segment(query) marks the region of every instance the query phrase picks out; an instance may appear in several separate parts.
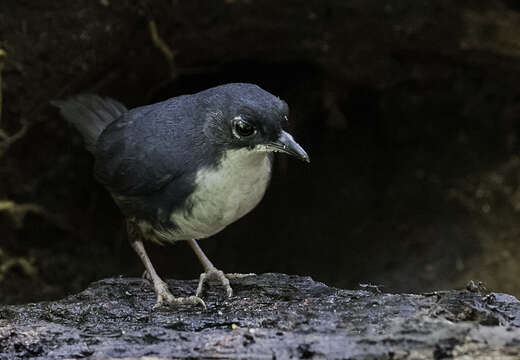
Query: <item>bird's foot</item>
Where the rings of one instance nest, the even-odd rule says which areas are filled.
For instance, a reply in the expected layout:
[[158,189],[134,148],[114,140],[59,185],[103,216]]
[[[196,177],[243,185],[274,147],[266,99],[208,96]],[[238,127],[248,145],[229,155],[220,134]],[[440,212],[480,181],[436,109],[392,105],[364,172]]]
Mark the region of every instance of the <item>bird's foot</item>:
[[232,297],[233,291],[230,285],[229,279],[236,279],[256,275],[253,273],[246,274],[232,273],[225,274],[220,270],[213,268],[205,272],[200,275],[199,281],[195,296],[197,297],[201,296],[205,282],[209,280],[216,280],[221,282],[226,291],[228,297]]
[[155,291],[157,295],[157,301],[153,308],[154,309],[158,308],[164,305],[181,305],[185,304],[198,305],[202,305],[205,310],[206,308],[205,302],[201,298],[197,296],[181,297],[174,297],[169,290],[167,285],[163,280],[158,283],[154,284]]

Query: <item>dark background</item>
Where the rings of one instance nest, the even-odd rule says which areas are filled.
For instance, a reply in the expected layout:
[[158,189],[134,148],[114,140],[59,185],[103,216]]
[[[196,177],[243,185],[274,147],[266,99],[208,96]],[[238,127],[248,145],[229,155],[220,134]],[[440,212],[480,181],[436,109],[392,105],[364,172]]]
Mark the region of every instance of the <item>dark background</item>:
[[[360,282],[384,285],[383,290],[412,292],[464,287],[469,279],[482,280],[491,289],[520,295],[520,271],[516,257],[520,247],[520,165],[518,136],[520,112],[520,8],[515,1],[427,1],[405,0],[285,1],[265,0],[177,1],[84,0],[46,1],[1,0],[0,9],[0,49],[4,49],[2,129],[13,135],[26,123],[27,132],[8,147],[0,138],[0,150],[6,150],[0,160],[0,199],[16,202],[18,206],[0,211],[0,304],[58,298],[86,287],[89,282],[109,276],[138,276],[144,269],[127,243],[121,215],[106,191],[92,179],[92,156],[83,149],[81,138],[49,104],[50,100],[86,91],[113,97],[131,107],[233,81],[253,82],[286,100],[291,107],[290,130],[312,158],[309,165],[278,155],[271,187],[258,209],[201,245],[216,265],[227,272],[281,272],[306,275],[335,286],[355,289]],[[148,243],[153,261],[162,277],[196,278],[202,269],[186,243],[163,247]],[[153,42],[148,24],[156,22],[158,33],[175,55],[171,63]],[[23,204],[39,205],[24,212]]]

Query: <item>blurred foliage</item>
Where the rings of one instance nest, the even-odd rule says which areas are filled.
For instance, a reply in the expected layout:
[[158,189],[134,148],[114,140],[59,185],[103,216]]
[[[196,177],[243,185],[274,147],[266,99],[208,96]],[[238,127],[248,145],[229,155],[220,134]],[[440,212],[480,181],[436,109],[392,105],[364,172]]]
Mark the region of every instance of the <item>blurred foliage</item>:
[[9,135],[6,131],[1,128],[2,122],[2,107],[3,103],[2,84],[2,72],[4,68],[7,56],[6,51],[0,48],[0,159],[10,147],[11,145],[25,136],[28,129],[28,122],[23,118],[20,119],[21,127],[13,134]]
[[[37,274],[37,270],[34,264],[34,259],[23,257],[12,257],[5,252],[0,247],[0,282],[3,281],[7,273],[12,269],[17,266],[28,276],[33,276]],[[9,200],[0,200],[0,212],[7,212],[10,217],[13,221],[15,227],[21,228],[26,214],[30,212],[41,214],[45,214],[44,208],[36,204],[18,204]],[[27,128],[27,123],[22,121],[22,125],[20,129],[12,135],[9,135],[0,127],[0,159],[13,143],[21,138],[25,135]],[[0,48],[0,124],[1,126],[3,97],[2,96],[2,71],[4,67],[6,56],[6,51]]]
[[0,200],[0,212],[7,212],[14,224],[15,228],[21,228],[23,225],[23,221],[25,217],[28,213],[33,213],[37,214],[46,215],[45,211],[40,205],[30,203],[18,204],[12,201],[8,200]]
[[36,267],[34,265],[34,258],[18,257],[13,257],[8,254],[1,249],[0,250],[0,283],[4,280],[6,276],[13,268],[18,267],[25,275],[30,276],[36,276],[38,272]]

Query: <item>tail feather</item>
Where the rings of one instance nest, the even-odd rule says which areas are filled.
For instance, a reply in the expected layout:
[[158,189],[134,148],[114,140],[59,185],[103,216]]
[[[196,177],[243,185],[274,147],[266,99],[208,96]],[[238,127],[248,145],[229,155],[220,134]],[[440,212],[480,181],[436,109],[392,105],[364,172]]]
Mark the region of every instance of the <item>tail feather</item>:
[[97,139],[103,130],[112,122],[121,116],[127,110],[124,105],[110,98],[102,98],[96,95],[85,94],[76,96],[65,100],[57,100],[51,101],[51,104],[59,108],[61,115],[68,121],[73,124],[82,135],[85,142],[85,146],[89,151],[94,152]]

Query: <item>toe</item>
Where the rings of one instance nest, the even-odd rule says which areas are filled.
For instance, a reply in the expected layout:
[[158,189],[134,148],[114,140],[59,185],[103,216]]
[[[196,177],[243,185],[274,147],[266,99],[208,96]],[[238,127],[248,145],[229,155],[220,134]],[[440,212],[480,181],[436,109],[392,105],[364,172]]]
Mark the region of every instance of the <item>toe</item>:
[[156,304],[152,307],[152,311],[153,310],[157,309],[163,306],[164,304],[161,300],[157,299]]
[[[152,309],[156,309],[161,307],[168,303],[169,303],[169,298],[163,294],[157,294],[157,298],[156,303],[153,307]],[[172,295],[171,297],[173,297]]]
[[205,303],[200,297],[196,296],[190,296],[188,297],[178,298],[174,298],[169,301],[169,304],[176,305],[181,305],[185,304],[194,305],[201,305],[204,309],[205,310],[206,309],[206,305]]
[[218,271],[217,276],[220,281],[225,289],[228,297],[232,297],[233,293],[232,286],[231,288],[230,283],[227,277],[222,271]]
[[200,276],[199,281],[196,292],[196,295],[194,296],[198,297],[202,294],[203,288],[206,278],[206,273],[202,273]]
[[231,298],[233,296],[233,292],[232,288],[229,284],[226,286],[224,286],[226,290],[227,296],[229,298]]
[[242,273],[228,273],[224,275],[229,279],[239,279],[252,276],[256,276],[256,274],[254,273],[240,274]]
[[209,280],[216,280],[220,282],[225,289],[228,298],[233,296],[233,291],[228,278],[236,278],[253,275],[251,274],[225,274],[222,270],[212,269],[200,275],[198,286],[196,292],[197,297],[201,295],[204,287],[205,282]]
[[205,311],[207,308],[205,303],[200,297],[196,296],[192,296],[190,297],[189,298],[191,303],[195,305],[200,304],[204,309]]

